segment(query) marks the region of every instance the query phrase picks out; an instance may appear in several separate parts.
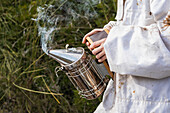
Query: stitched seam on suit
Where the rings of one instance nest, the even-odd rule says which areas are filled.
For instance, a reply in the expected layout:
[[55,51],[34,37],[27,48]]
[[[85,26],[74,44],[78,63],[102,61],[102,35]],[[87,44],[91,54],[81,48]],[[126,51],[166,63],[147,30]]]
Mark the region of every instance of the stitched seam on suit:
[[149,103],[150,102],[156,104],[170,104],[170,100],[166,101],[157,101],[147,100],[133,99],[124,98],[116,97],[116,98],[120,99],[117,101],[121,100],[135,102],[144,102]]

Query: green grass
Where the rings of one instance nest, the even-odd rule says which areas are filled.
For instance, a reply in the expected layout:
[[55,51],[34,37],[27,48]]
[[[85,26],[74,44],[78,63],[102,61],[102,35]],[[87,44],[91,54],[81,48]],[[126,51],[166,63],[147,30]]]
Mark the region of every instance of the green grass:
[[[67,77],[63,72],[59,72],[59,76],[58,79],[55,75],[54,70],[56,66],[60,65],[52,59],[47,56],[41,49],[40,40],[40,36],[38,36],[38,29],[36,23],[30,19],[37,17],[37,10],[36,12],[38,6],[44,6],[44,4],[54,4],[58,1],[52,0],[1,0],[0,3],[0,69],[0,112],[5,113],[11,112],[16,113],[26,113],[24,112],[33,113],[89,113],[93,112],[101,100],[101,97],[97,99],[90,101],[80,98],[77,90],[73,86]],[[94,19],[78,20],[80,24],[77,24],[77,21],[72,21],[72,23],[66,26],[64,23],[60,23],[62,29],[53,35],[59,38],[56,38],[54,43],[58,42],[54,48],[64,48],[68,42],[72,47],[76,47],[81,46],[87,49],[84,45],[81,44],[82,37],[88,32],[94,28],[98,27],[103,27],[109,20],[113,20],[115,15],[115,4],[116,2],[108,0],[103,1],[94,8],[98,12],[98,17]],[[44,94],[47,93],[53,92],[56,99],[50,94]],[[67,0],[70,2],[74,2],[74,0]],[[55,100],[57,99],[59,100],[60,104]],[[60,93],[64,95],[55,95]],[[63,13],[58,11],[58,13]],[[44,92],[43,94],[39,92]]]

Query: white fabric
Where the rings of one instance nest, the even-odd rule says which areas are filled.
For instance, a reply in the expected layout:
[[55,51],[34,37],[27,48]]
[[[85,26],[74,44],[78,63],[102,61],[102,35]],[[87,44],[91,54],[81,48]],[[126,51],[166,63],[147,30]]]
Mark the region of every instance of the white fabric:
[[154,78],[158,79],[170,76],[170,53],[168,49],[167,49],[160,36],[159,33],[157,26],[154,24],[150,26],[146,26],[145,29],[139,26],[125,26],[121,25],[113,27],[110,32],[107,40],[105,44],[107,59],[108,60],[111,71],[117,72],[121,74],[129,74],[139,76]]
[[113,109],[114,104],[114,100],[113,102],[115,95],[114,88],[114,84],[113,80],[110,80],[106,89],[103,96],[103,100],[102,101],[98,107],[98,109],[94,112],[97,113],[103,113],[107,112],[108,113],[112,113],[111,110],[112,109]]
[[[109,83],[103,97],[103,100],[94,113],[159,113],[170,113],[170,28],[165,29],[163,22],[167,16],[170,9],[170,0],[127,0],[123,3],[123,0],[118,0],[118,9],[116,18],[117,22],[113,24],[112,28],[104,45],[104,47],[109,65],[111,70],[117,73],[115,82],[113,85],[113,81]],[[104,27],[109,28],[110,23]]]

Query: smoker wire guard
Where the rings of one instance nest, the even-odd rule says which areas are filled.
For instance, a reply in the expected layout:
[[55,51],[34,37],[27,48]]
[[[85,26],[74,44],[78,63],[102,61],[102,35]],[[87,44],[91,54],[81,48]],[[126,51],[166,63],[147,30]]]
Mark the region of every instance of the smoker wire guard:
[[[69,79],[77,90],[79,91],[79,96],[80,94],[82,98],[86,98],[88,100],[96,99],[98,97],[102,94],[106,87],[106,83],[107,84],[109,80],[106,76],[107,75],[102,75],[103,74],[102,73],[99,69],[95,63],[96,63],[92,57],[85,52],[84,48],[80,47],[76,48],[77,49],[81,49],[82,51],[82,56],[76,61],[70,64],[64,65],[61,64],[60,63],[61,67],[57,66],[55,69],[55,72],[57,76],[59,75],[57,73],[60,71],[64,71],[68,77]],[[102,77],[100,80],[101,80],[97,85],[97,86],[90,87],[87,85],[90,85],[86,79],[83,75],[88,72],[89,69],[90,71],[92,67],[96,69],[92,69],[94,72],[95,70],[98,75],[101,75],[103,76]],[[80,86],[78,84],[75,78],[78,77],[79,77],[80,81],[83,81],[87,87],[86,90],[84,87],[84,89]],[[86,62],[87,61],[88,61],[85,66],[82,66],[82,64]],[[81,70],[85,69],[84,70],[84,71]],[[75,74],[78,73],[80,74]]]

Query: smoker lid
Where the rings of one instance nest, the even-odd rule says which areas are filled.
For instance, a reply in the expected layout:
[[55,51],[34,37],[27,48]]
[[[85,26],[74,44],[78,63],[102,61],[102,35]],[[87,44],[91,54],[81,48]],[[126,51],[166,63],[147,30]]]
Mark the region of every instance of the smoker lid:
[[53,50],[49,50],[49,56],[53,57],[53,58],[61,64],[64,65],[68,65],[73,63],[77,61],[81,58],[83,53],[84,53],[84,49],[80,47],[76,48],[72,48],[64,49]]

